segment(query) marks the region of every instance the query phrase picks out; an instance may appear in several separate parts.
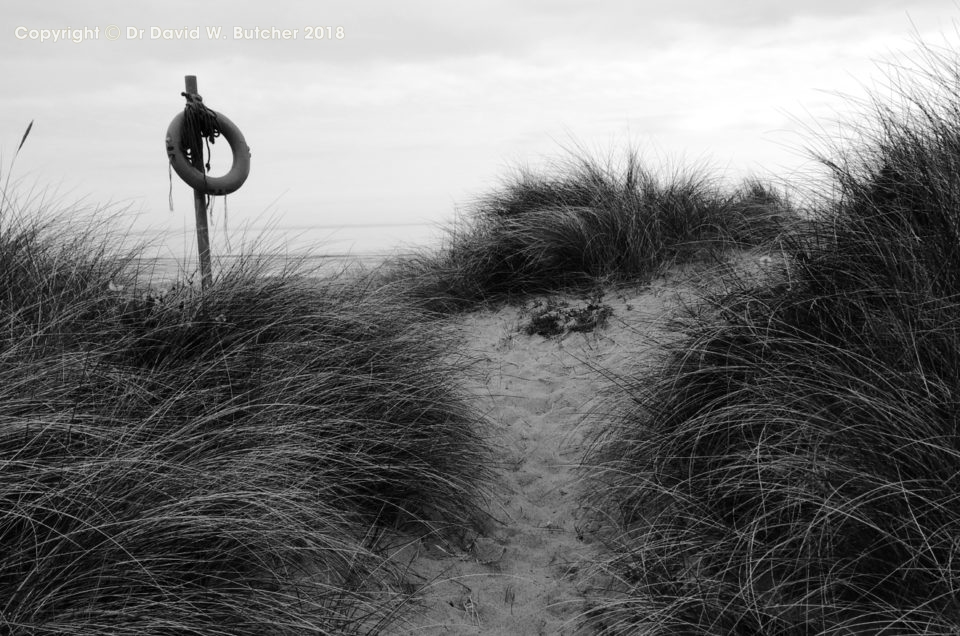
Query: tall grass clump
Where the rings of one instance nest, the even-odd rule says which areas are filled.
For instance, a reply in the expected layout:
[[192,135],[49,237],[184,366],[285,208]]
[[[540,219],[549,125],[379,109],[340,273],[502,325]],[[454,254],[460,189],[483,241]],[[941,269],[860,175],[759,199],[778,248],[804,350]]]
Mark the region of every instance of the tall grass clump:
[[450,229],[447,246],[436,252],[427,252],[398,263],[393,275],[412,280],[414,292],[431,308],[450,310],[469,308],[486,301],[596,282],[649,277],[666,265],[722,249],[756,245],[776,235],[790,211],[785,196],[769,185],[753,179],[731,193],[704,176],[692,173],[662,178],[643,167],[636,153],[630,153],[623,166],[605,165],[592,159],[574,159],[551,173],[520,172],[499,190],[477,201],[463,223]]
[[602,431],[593,466],[620,530],[605,568],[621,596],[599,602],[592,621],[608,634],[952,634],[960,631],[960,203],[960,66],[956,54],[925,47],[915,74],[893,77],[904,100],[895,104],[873,103],[874,125],[858,128],[856,142],[834,158],[823,158],[836,183],[835,196],[822,199],[814,229],[785,238],[786,264],[773,279],[709,299],[706,307],[685,317],[685,339],[674,346],[659,372],[628,381],[630,406]]
[[257,256],[246,257],[203,292],[183,283],[145,288],[136,255],[125,257],[84,227],[36,221],[50,212],[5,206],[0,235],[0,634],[324,634],[375,633],[390,622],[402,601],[400,574],[379,547],[384,534],[404,524],[452,525],[470,523],[483,490],[485,460],[480,432],[455,379],[460,368],[444,329],[392,292],[346,279],[318,280],[295,268],[267,276]]

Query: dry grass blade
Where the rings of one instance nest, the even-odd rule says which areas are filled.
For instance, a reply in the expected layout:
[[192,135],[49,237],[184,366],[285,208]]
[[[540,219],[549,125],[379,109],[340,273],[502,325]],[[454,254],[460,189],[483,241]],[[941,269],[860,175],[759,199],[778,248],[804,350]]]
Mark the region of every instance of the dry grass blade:
[[18,155],[26,140],[29,135],[33,125],[34,121],[35,120],[31,120],[26,129],[19,144],[15,153],[15,156]]

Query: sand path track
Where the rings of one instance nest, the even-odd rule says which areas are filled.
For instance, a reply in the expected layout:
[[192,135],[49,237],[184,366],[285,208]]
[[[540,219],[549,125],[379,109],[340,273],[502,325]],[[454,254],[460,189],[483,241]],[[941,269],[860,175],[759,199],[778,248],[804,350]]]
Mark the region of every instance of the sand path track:
[[[600,301],[613,310],[604,327],[590,332],[571,332],[552,337],[524,334],[532,303],[470,313],[456,319],[464,337],[464,353],[476,362],[467,386],[476,399],[475,406],[493,422],[498,458],[495,468],[500,487],[490,503],[489,513],[494,520],[484,532],[455,537],[428,536],[409,543],[399,557],[407,561],[419,585],[422,610],[395,627],[391,634],[428,635],[473,634],[562,635],[583,634],[578,625],[598,582],[583,574],[603,548],[585,507],[592,501],[579,482],[579,468],[586,447],[584,415],[596,408],[610,407],[602,397],[612,382],[608,372],[623,373],[649,362],[658,352],[655,344],[675,335],[668,323],[680,302],[691,299],[700,285],[688,272],[679,271],[641,287],[606,291]],[[549,298],[577,309],[597,300],[580,295],[559,294]]]

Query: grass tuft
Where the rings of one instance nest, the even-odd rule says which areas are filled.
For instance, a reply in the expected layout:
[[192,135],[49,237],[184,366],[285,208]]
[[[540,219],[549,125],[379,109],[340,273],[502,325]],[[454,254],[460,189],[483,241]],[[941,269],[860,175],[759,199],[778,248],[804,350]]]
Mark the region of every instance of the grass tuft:
[[498,191],[477,201],[467,222],[450,230],[448,244],[438,252],[425,252],[393,264],[392,277],[408,280],[413,293],[429,308],[444,311],[466,310],[479,304],[597,283],[648,278],[673,263],[700,258],[729,248],[755,246],[776,236],[792,212],[785,195],[754,179],[729,194],[703,175],[681,174],[662,180],[642,166],[637,154],[630,153],[623,166],[605,165],[591,159],[576,159],[561,167],[553,174],[539,174],[523,171]]
[[604,571],[613,578],[622,597],[600,601],[592,619],[604,634],[945,634],[960,631],[960,571],[958,567],[960,424],[960,118],[957,57],[928,49],[924,60],[936,68],[919,79],[920,93],[904,89],[902,105],[876,105],[877,125],[837,159],[825,159],[837,182],[837,198],[823,202],[816,221],[784,238],[785,263],[772,279],[710,298],[706,307],[685,317],[685,335],[658,373],[629,381],[629,407],[600,433],[593,468],[620,528]]
[[298,268],[268,274],[266,263],[251,255],[220,275],[205,293],[183,282],[157,289],[144,277],[137,254],[123,255],[96,234],[102,226],[41,222],[51,211],[7,207],[0,240],[0,632],[40,634],[321,634],[376,633],[390,622],[405,600],[400,573],[380,547],[385,534],[405,524],[463,525],[475,520],[489,466],[479,424],[455,380],[465,364],[452,355],[453,335],[402,297],[363,278],[316,278]]

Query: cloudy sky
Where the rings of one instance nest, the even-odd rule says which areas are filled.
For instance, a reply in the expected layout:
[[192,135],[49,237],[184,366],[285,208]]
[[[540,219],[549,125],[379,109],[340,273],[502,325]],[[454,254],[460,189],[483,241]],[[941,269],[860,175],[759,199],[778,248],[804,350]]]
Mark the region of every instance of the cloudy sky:
[[[918,37],[937,44],[955,39],[960,7],[952,0],[813,0],[782,2],[778,0],[597,0],[502,0],[466,2],[413,0],[339,0],[311,3],[282,0],[138,3],[6,0],[0,29],[0,74],[6,82],[0,98],[0,177],[8,178],[12,156],[29,121],[36,123],[12,170],[17,194],[43,192],[48,201],[121,211],[132,232],[157,237],[167,254],[192,253],[193,203],[190,189],[173,175],[173,212],[163,136],[172,117],[183,108],[184,75],[196,75],[204,101],[240,126],[253,152],[249,181],[227,201],[229,229],[272,227],[274,245],[322,244],[323,250],[364,252],[429,241],[474,199],[523,166],[535,167],[569,156],[570,148],[602,158],[636,149],[653,167],[703,165],[719,177],[734,179],[753,174],[793,180],[812,168],[804,149],[811,127],[831,134],[851,103],[838,94],[860,95],[883,75],[877,63],[915,47]],[[226,143],[216,145],[212,172],[222,175],[229,167]],[[214,249],[222,251],[223,209],[219,200],[214,211]],[[289,30],[289,39],[255,39],[256,30]],[[334,227],[391,224],[387,227]]]

